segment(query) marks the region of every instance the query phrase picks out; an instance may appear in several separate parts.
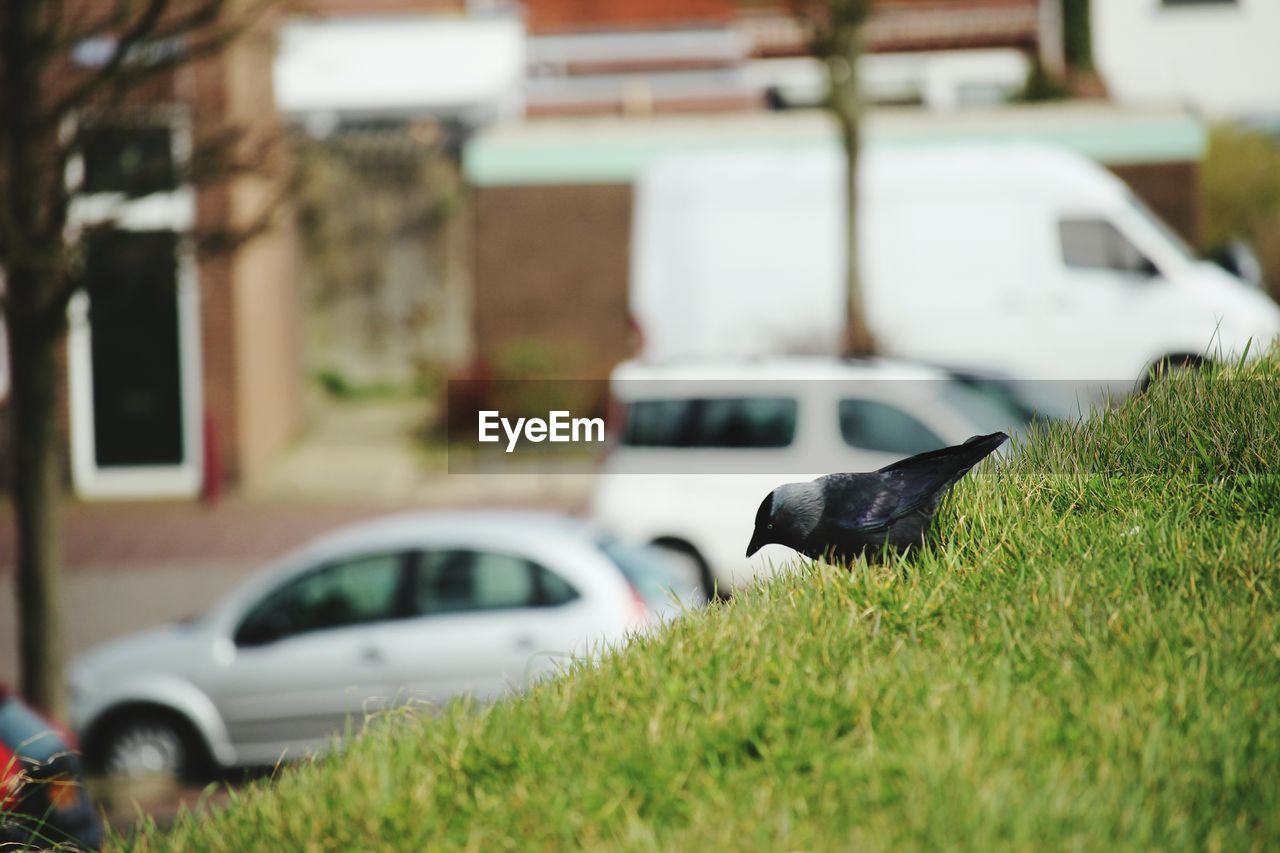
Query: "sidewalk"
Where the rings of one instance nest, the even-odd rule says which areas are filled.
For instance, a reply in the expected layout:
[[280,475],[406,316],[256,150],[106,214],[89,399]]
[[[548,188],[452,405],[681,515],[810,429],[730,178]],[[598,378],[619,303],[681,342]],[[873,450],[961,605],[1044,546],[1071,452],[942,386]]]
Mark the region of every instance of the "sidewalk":
[[[294,446],[283,451],[270,469],[240,492],[211,506],[191,501],[121,502],[88,503],[70,500],[62,507],[63,557],[68,574],[89,570],[265,561],[337,526],[383,513],[412,509],[497,506],[548,509],[575,513],[584,511],[594,477],[590,472],[574,474],[449,475],[443,452],[426,450],[413,436],[423,420],[421,405],[413,400],[358,404],[331,404],[315,411],[314,424]],[[11,504],[0,501],[0,577],[8,574],[14,563],[14,535]]]

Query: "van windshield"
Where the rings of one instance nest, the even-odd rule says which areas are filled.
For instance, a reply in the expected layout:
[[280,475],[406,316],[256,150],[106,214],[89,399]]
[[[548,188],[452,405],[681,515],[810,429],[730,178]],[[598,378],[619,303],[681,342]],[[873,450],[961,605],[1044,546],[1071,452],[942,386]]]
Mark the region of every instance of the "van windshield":
[[1139,212],[1177,251],[1183,260],[1193,263],[1197,257],[1194,251],[1180,235],[1157,214],[1139,197],[1131,191],[1126,193],[1128,200]]

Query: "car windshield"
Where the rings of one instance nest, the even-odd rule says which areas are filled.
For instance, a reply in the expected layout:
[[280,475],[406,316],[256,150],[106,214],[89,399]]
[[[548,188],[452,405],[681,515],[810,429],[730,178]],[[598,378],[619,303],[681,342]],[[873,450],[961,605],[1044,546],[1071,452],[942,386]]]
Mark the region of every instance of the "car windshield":
[[661,616],[665,617],[678,614],[683,606],[698,601],[700,596],[695,583],[692,579],[685,579],[662,550],[652,546],[632,545],[613,538],[603,538],[598,543],[599,548],[619,569],[649,607]]

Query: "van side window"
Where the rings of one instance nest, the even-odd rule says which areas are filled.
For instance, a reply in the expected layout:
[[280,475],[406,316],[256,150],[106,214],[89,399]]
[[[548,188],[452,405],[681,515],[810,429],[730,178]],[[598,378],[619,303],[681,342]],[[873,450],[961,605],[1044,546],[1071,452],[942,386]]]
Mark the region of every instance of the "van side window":
[[779,448],[791,445],[795,434],[798,404],[796,400],[782,397],[694,398],[634,401],[629,407],[622,444],[635,447],[690,448]]
[[860,399],[844,399],[839,402],[838,412],[842,437],[849,447],[907,456],[940,448],[946,445],[934,432],[912,416],[893,406],[875,401]]
[[1157,268],[1108,220],[1096,218],[1065,218],[1058,221],[1058,227],[1063,259],[1067,267],[1080,269],[1111,270],[1147,276],[1159,274]]

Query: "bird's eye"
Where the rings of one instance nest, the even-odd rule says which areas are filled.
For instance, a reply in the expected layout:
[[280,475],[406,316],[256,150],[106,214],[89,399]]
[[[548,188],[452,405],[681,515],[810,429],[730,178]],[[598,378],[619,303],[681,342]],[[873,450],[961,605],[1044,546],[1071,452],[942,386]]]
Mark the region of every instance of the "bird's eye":
[[768,524],[766,528],[772,530],[774,526],[773,524]]

